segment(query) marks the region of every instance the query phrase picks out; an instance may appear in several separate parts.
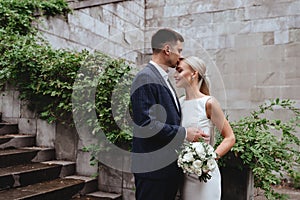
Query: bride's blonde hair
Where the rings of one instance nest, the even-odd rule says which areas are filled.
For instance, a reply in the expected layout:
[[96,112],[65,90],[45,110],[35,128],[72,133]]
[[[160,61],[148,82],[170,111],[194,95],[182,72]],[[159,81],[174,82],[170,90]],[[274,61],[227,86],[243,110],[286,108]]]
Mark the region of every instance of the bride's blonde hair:
[[183,61],[188,64],[191,68],[197,72],[198,72],[198,76],[199,78],[198,80],[199,84],[199,88],[200,92],[206,95],[210,95],[210,85],[209,80],[206,73],[206,66],[203,60],[195,56],[190,56],[185,58],[184,57]]

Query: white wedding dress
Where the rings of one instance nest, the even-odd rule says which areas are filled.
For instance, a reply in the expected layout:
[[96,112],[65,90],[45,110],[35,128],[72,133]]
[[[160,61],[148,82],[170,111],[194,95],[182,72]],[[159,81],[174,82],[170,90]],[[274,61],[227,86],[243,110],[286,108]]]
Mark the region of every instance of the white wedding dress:
[[[221,177],[220,172],[218,167],[213,170],[213,171],[208,173],[213,177],[206,182],[200,182],[197,176],[192,174],[184,174],[184,181],[182,191],[182,200],[221,200]],[[212,96],[206,96],[201,98],[189,100],[185,100],[185,96],[180,99],[180,103],[182,112],[182,127],[196,127],[202,129],[206,133],[211,135],[211,145],[213,142],[214,136],[213,131],[214,127],[210,119],[207,118],[206,111],[206,103]]]

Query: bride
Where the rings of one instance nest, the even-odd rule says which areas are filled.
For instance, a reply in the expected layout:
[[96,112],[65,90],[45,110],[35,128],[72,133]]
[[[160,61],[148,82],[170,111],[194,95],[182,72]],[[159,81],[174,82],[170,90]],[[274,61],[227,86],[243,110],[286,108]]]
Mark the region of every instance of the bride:
[[[213,131],[215,125],[223,137],[223,139],[221,143],[215,150],[218,159],[229,151],[235,142],[235,137],[231,127],[226,119],[222,110],[217,100],[210,95],[209,90],[208,79],[205,74],[206,70],[206,66],[202,60],[194,56],[190,56],[182,60],[176,68],[174,76],[177,88],[185,88],[185,96],[180,99],[180,104],[182,111],[182,126],[186,127],[195,126],[201,129],[208,134],[210,134],[210,144],[213,145],[213,140],[214,136]],[[182,192],[183,200],[221,200],[221,177],[218,167],[216,169],[210,172],[211,178],[206,182],[200,182],[197,176],[192,174],[185,174]]]

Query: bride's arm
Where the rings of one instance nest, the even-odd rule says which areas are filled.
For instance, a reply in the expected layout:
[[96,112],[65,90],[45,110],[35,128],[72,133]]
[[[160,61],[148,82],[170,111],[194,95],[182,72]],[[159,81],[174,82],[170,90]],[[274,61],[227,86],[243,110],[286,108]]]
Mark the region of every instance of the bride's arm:
[[207,117],[210,119],[220,132],[223,137],[223,139],[219,146],[216,148],[215,152],[221,157],[227,153],[232,147],[235,143],[235,136],[232,129],[223,112],[218,102],[215,98],[211,98],[207,101],[206,105],[206,109]]

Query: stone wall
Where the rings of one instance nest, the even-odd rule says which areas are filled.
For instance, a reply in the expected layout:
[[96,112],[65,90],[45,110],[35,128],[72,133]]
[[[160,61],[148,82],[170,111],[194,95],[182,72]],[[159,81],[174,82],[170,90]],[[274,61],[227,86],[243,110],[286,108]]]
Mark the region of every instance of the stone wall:
[[[297,101],[300,108],[300,72],[299,68],[300,54],[300,0],[249,0],[245,1],[239,0],[216,1],[178,0],[146,0],[146,26],[145,39],[149,38],[158,27],[169,27],[181,32],[185,39],[183,55],[196,55],[203,58],[207,63],[212,86],[212,93],[219,99],[223,108],[227,110],[230,119],[235,120],[247,114],[259,104],[270,98],[289,98]],[[150,47],[149,39],[145,44],[145,48]]]
[[[86,0],[81,2],[86,2],[84,7],[75,7],[76,10],[66,16],[47,18],[43,18],[41,22],[38,26],[44,36],[51,44],[55,48],[66,48],[78,50],[86,49],[90,51],[100,51],[114,57],[122,57],[135,62],[140,50],[142,50],[144,45],[144,1],[138,0],[117,1],[116,3],[108,3],[101,5],[101,1],[98,2]],[[107,2],[111,1],[103,1]]]

